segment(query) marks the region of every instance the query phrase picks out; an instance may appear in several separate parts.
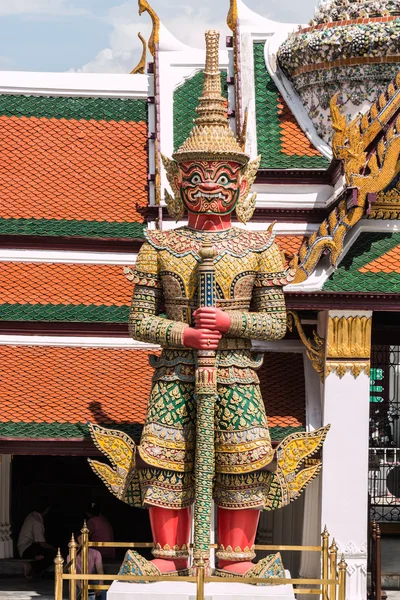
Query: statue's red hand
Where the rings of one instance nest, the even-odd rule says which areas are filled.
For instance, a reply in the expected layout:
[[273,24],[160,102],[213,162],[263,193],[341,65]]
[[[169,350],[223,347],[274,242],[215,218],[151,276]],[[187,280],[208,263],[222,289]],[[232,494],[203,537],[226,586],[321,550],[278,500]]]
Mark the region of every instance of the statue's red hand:
[[220,340],[222,336],[219,331],[213,331],[209,329],[205,328],[199,329],[189,327],[184,330],[183,335],[183,343],[185,347],[194,349],[199,350],[216,350],[218,346]]
[[197,309],[194,313],[195,326],[199,329],[208,329],[225,333],[229,330],[231,323],[230,315],[219,308],[205,307]]

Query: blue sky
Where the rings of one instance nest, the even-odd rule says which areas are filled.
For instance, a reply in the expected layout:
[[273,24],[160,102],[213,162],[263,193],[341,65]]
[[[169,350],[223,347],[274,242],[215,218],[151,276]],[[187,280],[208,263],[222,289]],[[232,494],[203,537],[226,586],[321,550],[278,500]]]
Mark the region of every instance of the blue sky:
[[[141,31],[146,38],[150,29],[148,15],[138,16],[137,0],[17,0],[0,0],[0,70],[57,71],[118,72],[129,72],[135,65],[141,53],[136,32]],[[229,4],[227,0],[149,0],[167,28],[183,42],[196,46],[202,46],[203,33],[206,28],[213,27],[223,30]],[[249,8],[273,20],[298,23],[307,22],[311,17],[319,0],[244,0]]]

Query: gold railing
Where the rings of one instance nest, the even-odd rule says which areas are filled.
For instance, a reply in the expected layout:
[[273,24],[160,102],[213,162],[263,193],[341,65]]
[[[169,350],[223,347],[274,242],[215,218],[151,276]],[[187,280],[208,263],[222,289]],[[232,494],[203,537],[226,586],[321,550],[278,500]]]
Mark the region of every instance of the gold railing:
[[[191,576],[184,577],[163,575],[159,576],[140,575],[138,576],[111,574],[88,574],[89,547],[110,547],[115,548],[138,549],[153,548],[153,543],[105,542],[89,542],[88,530],[84,522],[82,532],[82,543],[80,547],[82,573],[76,574],[76,562],[78,547],[73,535],[69,544],[70,560],[64,569],[64,561],[59,549],[55,561],[55,600],[63,600],[63,581],[69,581],[69,600],[76,600],[77,584],[81,591],[81,600],[87,600],[90,589],[96,591],[109,589],[109,584],[95,584],[99,580],[106,582],[120,581],[135,582],[188,582],[196,584],[196,600],[204,600],[205,583],[226,583],[259,584],[275,586],[282,585],[294,585],[294,594],[308,594],[321,596],[323,600],[346,600],[346,572],[347,566],[343,554],[338,564],[338,549],[334,539],[330,545],[330,537],[326,528],[322,534],[322,542],[320,546],[259,545],[255,545],[255,550],[270,551],[318,552],[321,556],[321,578],[317,579],[307,578],[273,578],[263,579],[255,577],[231,577],[227,580],[219,577],[207,576],[205,563],[200,563],[197,568],[197,573]],[[217,549],[217,544],[211,544],[210,548]]]

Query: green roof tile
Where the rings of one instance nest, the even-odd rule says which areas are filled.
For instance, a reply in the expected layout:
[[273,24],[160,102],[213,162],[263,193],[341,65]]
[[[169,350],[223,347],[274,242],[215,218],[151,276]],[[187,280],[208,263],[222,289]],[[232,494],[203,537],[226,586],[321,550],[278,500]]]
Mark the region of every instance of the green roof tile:
[[129,315],[129,306],[63,305],[39,304],[10,304],[6,303],[0,305],[0,321],[16,321],[39,322],[55,322],[118,323],[128,323]]
[[4,219],[0,219],[0,235],[22,235],[45,236],[70,236],[112,238],[116,239],[119,238],[143,239],[145,225],[137,222],[120,222],[94,221],[57,219],[14,219],[16,218]]
[[0,116],[6,116],[46,118],[85,120],[126,121],[147,122],[148,107],[147,109],[147,99],[94,98],[90,97],[52,97],[17,95],[0,95]]
[[[331,276],[322,289],[325,291],[344,292],[400,293],[400,273],[396,271],[396,265],[393,265],[393,272],[359,272],[363,267],[369,263],[377,259],[400,244],[400,233],[373,233],[362,233],[341,262],[338,268]],[[400,270],[399,264],[397,270]]]
[[[14,438],[19,439],[23,438],[40,439],[68,439],[77,438],[90,439],[88,427],[86,423],[40,423],[32,422],[28,423],[18,422],[0,422],[0,438]],[[129,435],[138,443],[144,425],[135,423],[131,424],[109,423],[101,424],[106,427],[123,431]],[[271,427],[270,432],[272,441],[279,441],[289,434],[296,432],[304,431],[304,427]]]

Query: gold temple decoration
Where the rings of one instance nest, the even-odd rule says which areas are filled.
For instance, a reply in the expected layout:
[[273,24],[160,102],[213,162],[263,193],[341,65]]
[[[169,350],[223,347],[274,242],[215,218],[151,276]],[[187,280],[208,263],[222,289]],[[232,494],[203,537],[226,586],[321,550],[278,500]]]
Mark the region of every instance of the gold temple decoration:
[[229,121],[227,117],[227,103],[222,94],[221,80],[219,62],[219,44],[220,32],[210,29],[206,34],[206,63],[204,73],[204,81],[202,93],[196,111],[198,115],[188,138],[172,157],[178,162],[184,162],[198,159],[207,160],[207,155],[212,160],[218,159],[233,160],[243,165],[247,164],[249,157],[242,149],[229,125]]
[[147,0],[138,0],[139,11],[139,15],[143,15],[143,12],[147,12],[151,18],[153,27],[148,43],[149,50],[154,58],[155,56],[156,46],[159,42],[160,20],[158,16],[154,10],[149,4]]
[[[400,72],[395,81],[389,84],[385,93],[380,96],[365,115],[357,117],[349,124],[338,108],[338,94],[331,99],[331,111],[333,128],[335,132],[332,143],[334,156],[343,162],[346,183],[348,188],[353,188],[357,194],[357,199],[350,202],[345,198],[333,210],[317,231],[301,246],[299,253],[299,264],[294,283],[300,283],[306,280],[316,267],[323,253],[329,254],[331,265],[336,266],[343,249],[345,235],[365,216],[369,205],[368,198],[369,194],[378,194],[387,188],[400,171],[399,162],[400,144]],[[379,142],[370,150],[370,145],[379,135]]]
[[227,17],[227,24],[233,33],[235,33],[237,24],[238,16],[237,0],[230,0],[230,8]]
[[372,317],[362,316],[353,316],[343,317],[330,317],[328,324],[328,331],[326,351],[326,377],[335,372],[341,379],[348,371],[356,378],[363,372],[369,375],[370,367],[371,343]]
[[256,177],[261,159],[261,155],[249,163],[249,156],[245,153],[243,140],[238,141],[230,127],[227,112],[227,105],[226,100],[222,95],[221,80],[219,62],[219,32],[214,30],[206,31],[206,61],[202,94],[199,100],[199,104],[196,110],[198,115],[189,136],[178,150],[173,155],[173,159],[162,156],[163,164],[174,195],[173,197],[165,190],[165,195],[168,211],[171,217],[178,221],[184,216],[184,208],[176,182],[179,174],[179,163],[200,160],[216,160],[233,161],[242,165],[242,177],[247,183],[242,191],[236,207],[236,213],[239,220],[243,223],[247,223],[253,215],[256,205],[256,194],[250,195],[250,191]]
[[148,48],[154,59],[154,88],[156,97],[155,108],[155,139],[154,143],[155,159],[154,185],[155,189],[155,204],[160,206],[161,198],[161,171],[160,148],[160,134],[159,83],[158,62],[157,55],[159,42],[160,28],[160,19],[147,0],[138,0],[139,12],[139,16],[146,12],[149,14],[152,21],[152,31],[148,43]]
[[138,36],[138,37],[142,43],[143,47],[142,54],[140,59],[136,67],[132,70],[130,74],[144,74],[145,72],[146,63],[147,47],[147,43],[143,36],[142,36],[140,32],[139,31]]
[[298,315],[295,311],[289,310],[287,311],[288,325],[288,329],[292,332],[295,326],[306,349],[307,356],[311,362],[313,367],[320,377],[321,381],[324,379],[325,363],[325,340],[321,337],[314,330],[313,335],[314,339],[312,340],[307,337],[302,326],[301,321]]
[[371,207],[370,213],[368,215],[368,219],[376,219],[391,220],[400,218],[400,182],[398,182],[394,188],[387,191],[378,192],[376,202]]

